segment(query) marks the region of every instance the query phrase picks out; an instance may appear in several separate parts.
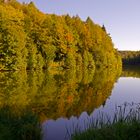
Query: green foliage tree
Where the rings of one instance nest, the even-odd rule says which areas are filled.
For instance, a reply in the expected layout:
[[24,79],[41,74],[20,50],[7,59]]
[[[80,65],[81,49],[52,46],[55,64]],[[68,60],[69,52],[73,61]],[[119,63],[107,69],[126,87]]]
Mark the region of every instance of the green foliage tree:
[[26,34],[25,34],[23,26],[24,26],[23,19],[24,21],[24,16],[22,12],[23,11],[18,11],[11,6],[9,5],[3,5],[5,6],[0,5],[0,62],[1,62],[0,66],[0,70],[12,70],[25,69],[26,67],[26,46],[25,48],[26,40]]
[[110,67],[116,67],[121,66],[120,56],[117,52],[113,47],[112,39],[107,32],[104,26],[102,27],[96,24],[88,17],[86,21],[82,21],[78,16],[72,17],[68,15],[59,16],[52,14],[45,14],[37,9],[33,2],[26,4],[25,3],[21,4],[14,0],[5,3],[1,0],[0,7],[0,70],[16,70],[27,69],[31,70],[40,69],[46,69],[56,67],[56,68],[60,67],[64,69],[82,69]]

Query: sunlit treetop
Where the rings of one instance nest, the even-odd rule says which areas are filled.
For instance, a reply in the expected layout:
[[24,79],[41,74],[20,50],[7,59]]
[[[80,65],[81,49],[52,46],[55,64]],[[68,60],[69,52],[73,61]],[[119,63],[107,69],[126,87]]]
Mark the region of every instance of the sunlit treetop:
[[72,69],[76,70],[81,69],[87,69],[92,68],[93,70],[98,67],[98,68],[109,67],[117,67],[121,64],[121,60],[117,52],[114,48],[111,37],[108,35],[104,26],[102,27],[92,21],[89,16],[86,21],[82,21],[78,15],[72,17],[68,15],[64,15],[60,16],[53,14],[45,14],[36,8],[35,4],[33,2],[27,3],[22,4],[14,0],[4,1],[2,0],[0,6],[0,21],[1,25],[0,36],[0,70],[19,70],[24,69],[28,70],[45,69],[49,69],[53,67],[57,67],[64,69]]

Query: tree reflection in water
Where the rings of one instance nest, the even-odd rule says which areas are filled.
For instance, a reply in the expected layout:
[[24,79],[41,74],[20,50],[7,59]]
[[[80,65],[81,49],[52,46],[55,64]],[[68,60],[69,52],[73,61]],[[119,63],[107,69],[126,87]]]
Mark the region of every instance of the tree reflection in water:
[[[80,71],[74,71],[70,70],[64,71],[40,71],[18,72],[4,72],[0,74],[0,107],[1,111],[0,113],[1,117],[1,121],[4,122],[3,119],[7,120],[8,124],[1,123],[1,136],[5,132],[9,135],[14,134],[13,131],[17,134],[20,132],[26,133],[22,131],[24,130],[32,134],[33,131],[39,131],[38,122],[43,122],[49,119],[56,119],[62,117],[70,118],[72,116],[79,116],[85,110],[89,115],[96,108],[100,106],[105,104],[106,100],[111,94],[112,89],[114,84],[118,78],[122,70],[105,69],[101,70],[101,69],[96,70],[95,72],[90,69],[82,72]],[[25,127],[20,126],[20,122],[25,122]],[[14,126],[18,123],[19,125],[18,127],[10,128]],[[30,117],[34,118],[32,120],[30,123]],[[8,111],[4,112],[6,107]],[[30,127],[32,131],[28,131]],[[27,119],[27,123],[25,120],[23,119]],[[3,130],[7,129],[7,132]],[[38,135],[36,137],[40,136],[37,132]],[[34,130],[31,128],[36,128]],[[38,119],[37,121],[36,115]],[[16,139],[15,137],[12,138]]]

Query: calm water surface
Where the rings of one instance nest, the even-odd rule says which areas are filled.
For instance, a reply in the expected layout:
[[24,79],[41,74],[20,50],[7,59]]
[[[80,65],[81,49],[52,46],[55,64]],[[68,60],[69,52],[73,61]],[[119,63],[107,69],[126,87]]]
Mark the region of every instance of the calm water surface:
[[[99,106],[96,108],[94,108],[92,113],[88,113],[85,111],[84,111],[79,115],[81,116],[72,116],[69,118],[65,118],[61,117],[56,120],[47,120],[47,121],[43,123],[43,131],[44,133],[43,140],[57,140],[58,138],[61,140],[68,139],[68,135],[67,129],[69,130],[72,135],[74,128],[77,128],[77,126],[83,129],[84,130],[86,125],[88,125],[90,119],[95,118],[96,118],[100,110],[101,111],[111,115],[114,112],[116,104],[117,105],[122,105],[126,102],[130,103],[134,102],[135,103],[139,103],[140,101],[140,69],[125,68],[122,74],[114,84],[114,86],[111,93],[106,100],[104,104]],[[97,101],[95,100],[93,100],[93,103]]]
[[[43,140],[67,140],[69,136],[68,131],[73,134],[74,128],[78,125],[81,129],[85,129],[85,124],[87,124],[90,118],[98,117],[99,110],[110,114],[114,113],[115,105],[120,105],[126,102],[132,103],[130,102],[140,103],[140,68],[125,68],[120,76],[120,72],[105,69],[101,71],[94,72],[90,71],[78,72],[71,71],[55,72],[57,71],[49,72],[27,72],[17,73],[9,72],[0,74],[0,112],[1,122],[0,129],[5,129],[5,123],[3,126],[3,119],[6,115],[11,116],[10,122],[12,122],[15,116],[14,114],[17,114],[17,116],[21,116],[27,112],[31,112],[31,113],[39,118],[39,122],[42,124],[42,128]],[[6,109],[8,113],[2,113]],[[6,132],[11,136],[9,131]],[[4,132],[0,130],[1,134]],[[28,121],[30,119],[27,117]]]

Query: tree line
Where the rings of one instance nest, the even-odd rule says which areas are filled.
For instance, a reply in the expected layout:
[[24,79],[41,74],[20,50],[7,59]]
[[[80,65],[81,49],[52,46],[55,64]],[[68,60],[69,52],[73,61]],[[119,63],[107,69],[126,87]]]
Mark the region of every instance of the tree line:
[[140,64],[140,51],[119,51],[120,55],[121,55],[123,64],[126,65],[135,65]]
[[15,70],[32,70],[54,68],[52,67],[67,69],[87,69],[91,68],[93,69],[102,67],[119,67],[121,64],[121,59],[116,49],[114,49],[112,41],[104,26],[102,27],[95,23],[88,17],[86,21],[82,21],[79,16],[72,16],[66,15],[58,16],[54,14],[47,14],[43,13],[37,9],[33,2],[28,3],[20,3],[14,0],[4,2],[0,0],[0,71]]

